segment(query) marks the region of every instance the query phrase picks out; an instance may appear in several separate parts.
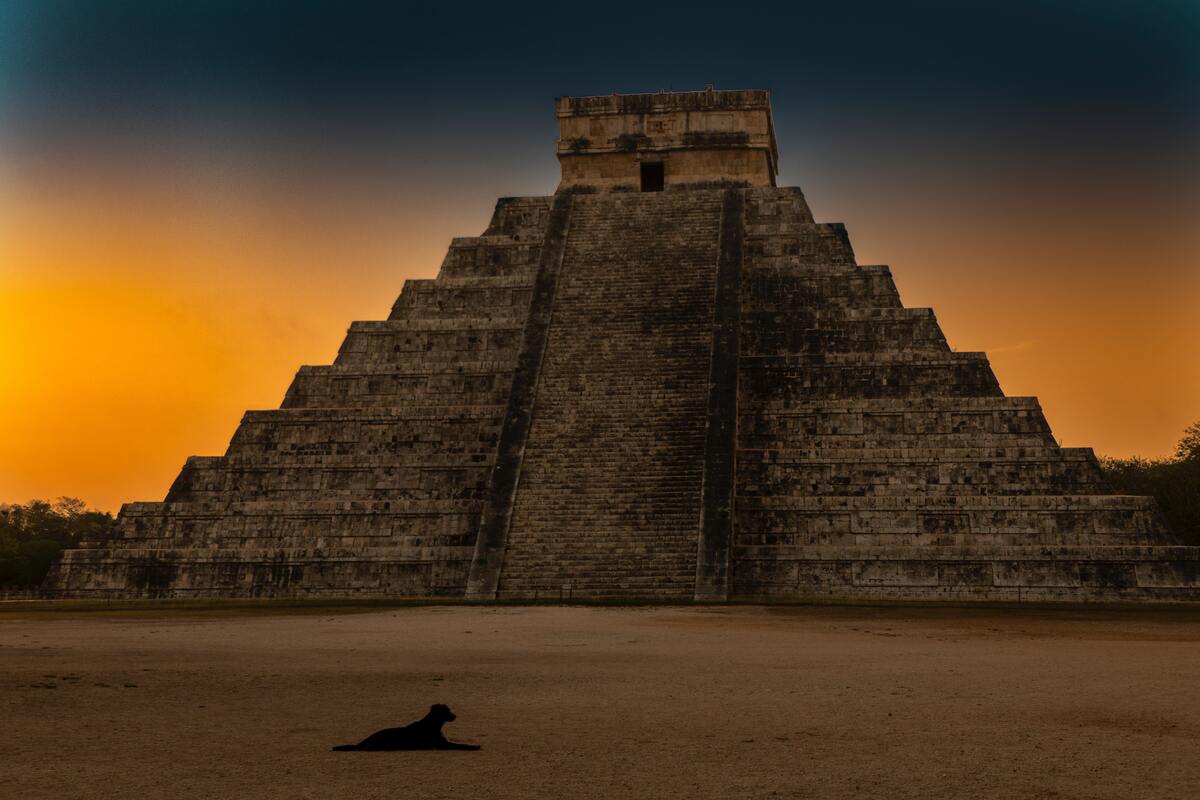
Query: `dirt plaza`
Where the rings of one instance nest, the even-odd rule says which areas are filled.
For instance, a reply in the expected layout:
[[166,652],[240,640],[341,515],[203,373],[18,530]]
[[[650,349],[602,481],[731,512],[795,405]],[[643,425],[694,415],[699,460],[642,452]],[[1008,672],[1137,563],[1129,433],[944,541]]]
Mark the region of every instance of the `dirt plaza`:
[[[130,606],[103,610],[0,604],[1,796],[29,798],[206,797],[270,798],[845,797],[1139,798],[1181,796],[1200,782],[1200,698],[1194,690],[1200,658],[1200,610],[1162,607],[568,606]],[[448,703],[459,718],[445,728],[449,739],[483,745],[481,752],[337,753],[329,748],[420,717],[436,702]]]

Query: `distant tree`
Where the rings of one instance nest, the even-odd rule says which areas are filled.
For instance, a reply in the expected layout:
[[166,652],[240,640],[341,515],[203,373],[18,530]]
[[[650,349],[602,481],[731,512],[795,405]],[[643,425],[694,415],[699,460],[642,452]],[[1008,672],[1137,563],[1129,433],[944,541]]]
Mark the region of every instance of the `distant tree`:
[[1183,436],[1177,445],[1176,454],[1176,458],[1180,460],[1193,460],[1200,459],[1200,420],[1185,428]]
[[84,501],[71,497],[60,497],[53,501],[33,500],[25,504],[0,505],[0,589],[31,589],[41,585],[61,549],[76,547],[83,540],[100,540],[111,535],[115,522],[111,514],[89,509]]
[[1174,457],[1154,460],[1140,458],[1120,459],[1101,458],[1101,466],[1114,490],[1129,494],[1148,495],[1154,497],[1173,532],[1186,544],[1200,545],[1200,421],[1188,426],[1177,446]]

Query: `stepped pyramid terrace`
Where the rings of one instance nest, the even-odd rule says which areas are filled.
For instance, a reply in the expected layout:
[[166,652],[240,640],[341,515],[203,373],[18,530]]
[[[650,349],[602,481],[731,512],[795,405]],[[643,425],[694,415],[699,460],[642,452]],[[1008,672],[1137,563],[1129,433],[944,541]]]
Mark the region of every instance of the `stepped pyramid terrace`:
[[1035,398],[1005,396],[983,353],[952,351],[931,309],[904,307],[887,266],[858,265],[843,224],[815,221],[800,188],[775,186],[779,156],[767,91],[709,91],[557,98],[561,183],[552,197],[501,198],[483,234],[454,240],[435,280],[407,280],[387,320],[353,322],[332,365],[301,366],[278,409],[247,411],[224,455],[189,457],[163,501],[124,505],[115,537],[66,552],[48,580],[49,592],[62,597],[424,597],[480,600],[579,599],[725,600],[734,598],[972,600],[1200,600],[1200,548],[1178,546],[1150,498],[1111,495],[1091,449],[1058,447]]

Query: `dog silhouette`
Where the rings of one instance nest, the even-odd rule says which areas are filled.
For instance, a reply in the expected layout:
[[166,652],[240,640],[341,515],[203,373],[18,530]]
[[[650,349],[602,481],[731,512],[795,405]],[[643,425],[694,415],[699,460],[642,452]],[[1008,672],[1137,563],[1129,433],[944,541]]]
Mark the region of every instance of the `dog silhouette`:
[[479,745],[457,743],[448,741],[442,732],[443,724],[456,720],[456,716],[446,704],[433,704],[428,714],[420,720],[404,727],[388,728],[372,734],[357,744],[336,746],[331,749],[337,751],[393,751],[416,750],[480,750]]

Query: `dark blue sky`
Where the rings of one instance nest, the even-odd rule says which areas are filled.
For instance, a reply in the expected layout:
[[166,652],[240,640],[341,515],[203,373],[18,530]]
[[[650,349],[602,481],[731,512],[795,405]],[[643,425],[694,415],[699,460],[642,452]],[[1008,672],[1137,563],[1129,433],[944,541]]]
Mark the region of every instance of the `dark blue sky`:
[[836,172],[846,186],[866,179],[906,183],[934,169],[952,174],[988,161],[1002,175],[1019,163],[1062,174],[1064,181],[1098,180],[1111,168],[1154,178],[1166,192],[1183,197],[1200,170],[1200,5],[1193,1],[889,2],[646,5],[414,4],[367,2],[157,2],[153,0],[10,0],[0,11],[0,137],[40,147],[96,148],[115,144],[215,158],[252,158],[261,166],[278,157],[284,170],[312,156],[373,178],[435,174],[451,182],[470,177],[485,195],[547,192],[554,184],[552,96],[703,87],[772,89],[781,147],[782,182],[821,187]]
[[94,117],[103,110],[106,123],[184,124],[192,114],[248,116],[262,120],[322,121],[344,113],[360,124],[377,124],[416,103],[451,124],[462,120],[545,129],[548,99],[554,95],[696,88],[711,82],[723,87],[764,87],[775,91],[780,117],[813,124],[898,123],[902,132],[976,124],[1076,126],[1084,119],[1109,131],[1133,128],[1172,138],[1196,131],[1200,77],[1200,5],[1188,1],[875,2],[759,4],[595,5],[496,5],[323,2],[155,2],[151,0],[10,0],[0,16],[7,116]]

